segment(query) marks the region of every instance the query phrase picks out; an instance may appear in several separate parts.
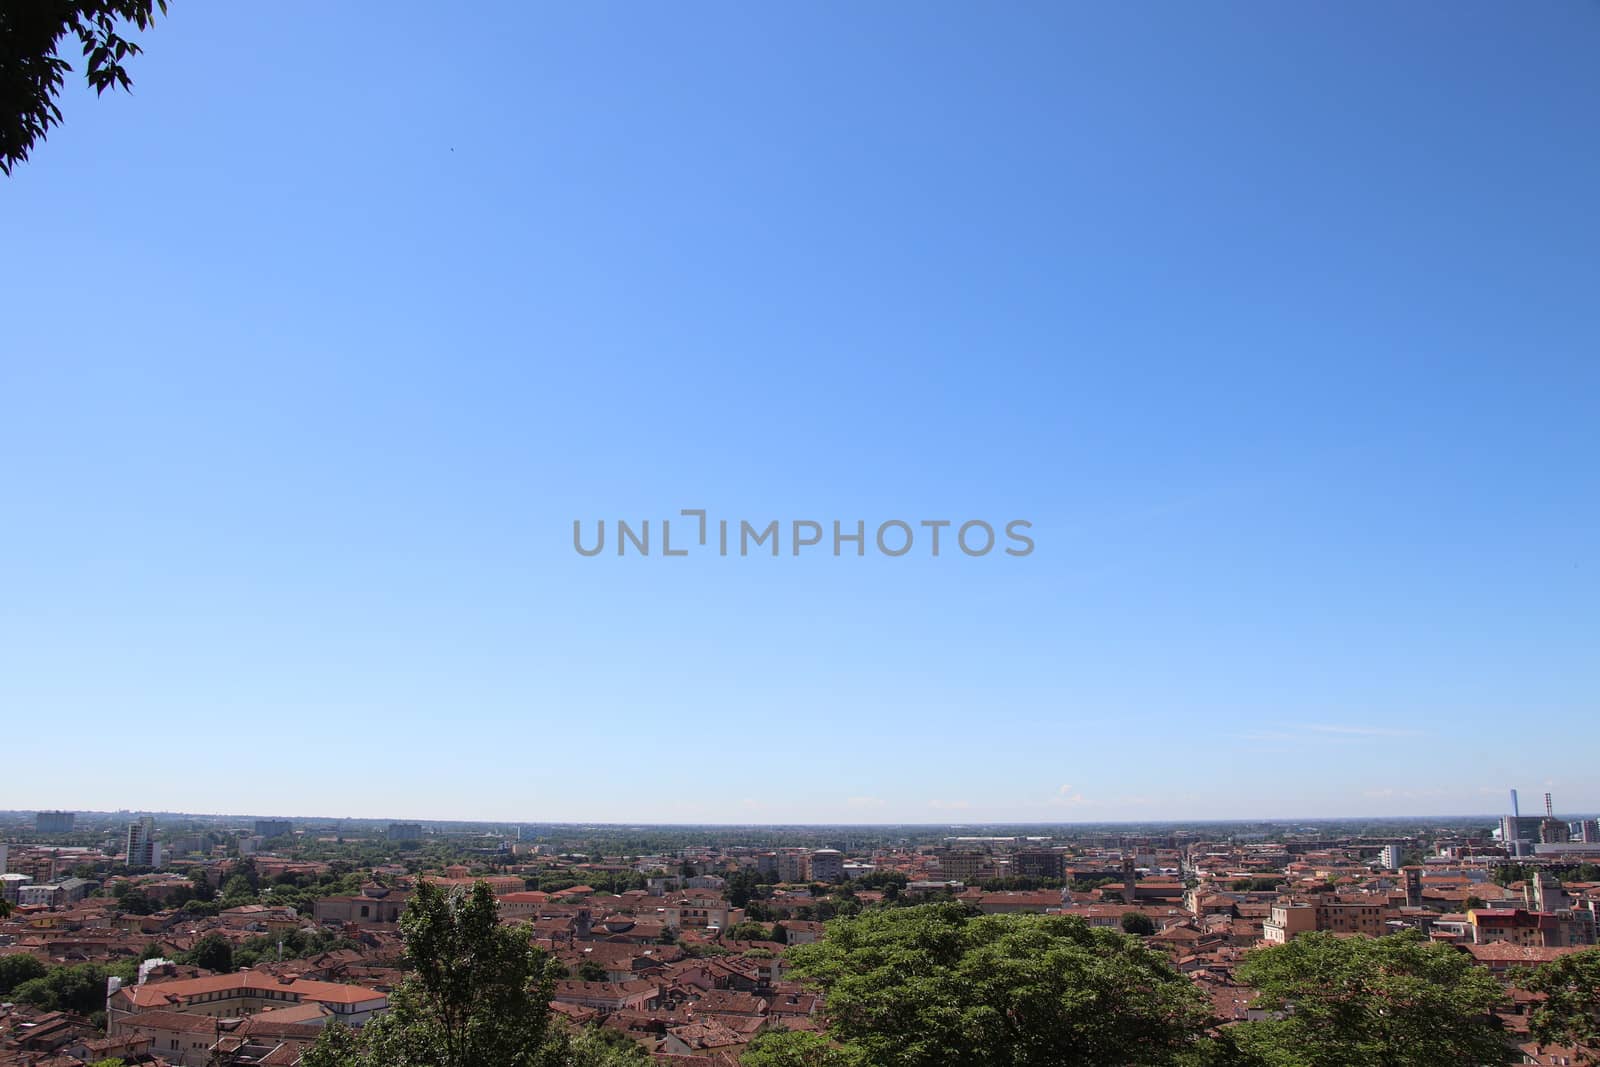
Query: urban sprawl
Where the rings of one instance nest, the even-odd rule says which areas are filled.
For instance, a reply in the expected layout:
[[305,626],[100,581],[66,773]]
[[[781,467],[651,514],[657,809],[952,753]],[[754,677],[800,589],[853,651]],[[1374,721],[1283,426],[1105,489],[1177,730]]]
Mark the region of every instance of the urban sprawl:
[[552,1026],[599,1029],[636,1045],[643,1060],[676,1067],[732,1065],[771,1031],[829,1033],[827,990],[790,970],[788,955],[862,914],[944,901],[975,915],[1055,914],[1142,939],[1203,995],[1210,1034],[1271,1015],[1236,971],[1248,956],[1317,932],[1370,939],[1408,931],[1457,953],[1497,980],[1504,997],[1491,1011],[1512,1063],[1582,1064],[1586,1049],[1538,1042],[1528,1019],[1542,997],[1518,985],[1531,969],[1595,947],[1600,893],[1600,829],[1593,818],[1558,815],[1551,799],[1524,815],[1512,795],[1507,815],[1483,818],[1094,826],[712,827],[502,825],[47,811],[0,813],[0,1067],[81,1067],[96,1063],[294,1067],[332,1023],[358,1028],[383,1015],[407,968],[401,921],[410,900],[428,885],[448,892],[488,887],[503,925],[516,929],[560,967],[549,996]]

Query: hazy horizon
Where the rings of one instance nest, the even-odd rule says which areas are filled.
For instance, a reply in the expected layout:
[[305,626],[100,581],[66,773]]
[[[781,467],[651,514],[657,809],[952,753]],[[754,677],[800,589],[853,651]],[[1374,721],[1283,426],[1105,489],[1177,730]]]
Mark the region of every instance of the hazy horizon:
[[[399,822],[485,826],[624,827],[658,828],[689,827],[728,828],[872,828],[1056,827],[1240,824],[1289,825],[1356,821],[1385,822],[1464,820],[1494,822],[1507,812],[1454,812],[1427,814],[1407,811],[1389,815],[1327,815],[1237,816],[1197,818],[1175,817],[1034,820],[996,819],[958,821],[719,821],[667,822],[644,820],[552,819],[445,817],[422,815],[299,814],[284,812],[234,812],[139,808],[135,809],[29,808],[0,809],[0,817],[58,810],[99,817],[160,815],[202,819],[281,819],[309,823],[318,821]],[[1571,820],[1593,817],[1595,812],[1555,810],[1557,817]]]

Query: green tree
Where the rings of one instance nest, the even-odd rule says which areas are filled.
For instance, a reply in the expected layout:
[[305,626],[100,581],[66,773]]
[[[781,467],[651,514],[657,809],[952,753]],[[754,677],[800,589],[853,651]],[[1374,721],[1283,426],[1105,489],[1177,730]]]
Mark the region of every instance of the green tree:
[[135,915],[146,915],[153,914],[157,909],[155,903],[149,899],[143,890],[136,888],[128,888],[119,895],[119,907],[123,913]]
[[1516,984],[1531,992],[1543,994],[1545,999],[1535,1004],[1529,1020],[1529,1034],[1542,1045],[1561,1045],[1575,1047],[1585,1063],[1600,1064],[1600,948],[1593,948],[1563,956],[1516,975]]
[[198,868],[190,872],[190,880],[194,887],[192,899],[204,902],[208,902],[216,898],[216,890],[207,877],[204,870]]
[[330,1022],[323,1026],[314,1044],[303,1052],[299,1067],[368,1067],[372,1062],[365,1043],[358,1033],[343,1023]]
[[772,1030],[761,1034],[746,1048],[739,1061],[742,1067],[866,1067],[859,1054],[840,1047],[819,1034],[803,1031]]
[[591,1025],[574,1032],[560,1035],[555,1042],[554,1061],[564,1067],[649,1067],[651,1060],[641,1045],[620,1031]]
[[1407,1067],[1450,1067],[1506,1063],[1509,1050],[1490,1012],[1504,996],[1498,983],[1468,956],[1453,948],[1430,942],[1414,930],[1377,938],[1341,937],[1325,932],[1305,933],[1288,943],[1251,952],[1238,968],[1237,978],[1258,991],[1256,1006],[1285,1014],[1282,1018],[1240,1024],[1229,1029],[1241,1049],[1266,1067],[1349,1067],[1353,1064],[1392,1064]]
[[1156,932],[1155,924],[1149,916],[1139,912],[1130,912],[1123,913],[1120,919],[1120,924],[1123,931],[1127,933],[1139,936],[1150,936]]
[[758,882],[755,872],[751,870],[741,870],[736,872],[728,879],[725,894],[730,904],[736,908],[744,908],[756,894]]
[[9,994],[18,986],[26,982],[43,977],[48,973],[49,968],[35,957],[24,953],[0,956],[0,996]]
[[526,929],[501,926],[496,901],[487,884],[480,881],[469,891],[446,892],[431,883],[421,882],[400,920],[409,973],[390,996],[390,1010],[357,1033],[333,1031],[320,1036],[307,1067],[534,1067],[558,1063],[564,1042],[549,1030],[549,1004],[557,967],[543,952],[531,947]]
[[901,871],[885,870],[875,870],[855,880],[857,887],[864,889],[881,889],[886,890],[893,886],[896,890],[903,890],[908,883],[910,877]]
[[221,894],[224,901],[231,906],[235,906],[240,902],[249,902],[254,900],[256,892],[248,877],[242,874],[235,874],[225,882]]
[[107,978],[114,975],[123,979],[126,984],[135,978],[135,967],[132,963],[109,965],[87,963],[49,968],[45,975],[21,982],[11,991],[11,999],[49,1011],[64,1011],[87,1015],[103,1008]]
[[1281,876],[1256,876],[1236,879],[1230,883],[1230,887],[1233,891],[1246,892],[1269,892],[1281,886],[1284,880]]
[[1126,934],[1092,928],[1076,917],[1053,915],[973,915],[962,905],[953,902],[870,911],[831,923],[826,940],[791,949],[788,958],[797,973],[817,983],[826,992],[831,1033],[847,1053],[877,1067],[1088,1067],[1114,1063],[1169,1064],[1196,1044],[1207,1013],[1200,993],[1158,954]]
[[234,953],[231,943],[219,934],[213,933],[202,936],[187,955],[186,962],[219,973],[232,971],[234,967]]
[[71,34],[79,44],[86,61],[86,81],[98,94],[115,85],[129,91],[131,83],[124,61],[141,52],[140,46],[122,35],[128,23],[143,31],[153,24],[157,10],[166,15],[166,0],[31,0],[0,5],[0,170],[9,175],[16,164],[26,161],[37,142],[43,140],[52,126],[59,126],[63,117],[57,100],[72,64],[58,54],[64,38]]
[[1532,869],[1522,864],[1513,863],[1500,865],[1495,868],[1491,877],[1493,882],[1498,885],[1504,887],[1508,886],[1515,882],[1528,880],[1532,873]]
[[744,921],[734,925],[727,930],[725,936],[731,940],[764,941],[771,940],[771,928],[756,922]]

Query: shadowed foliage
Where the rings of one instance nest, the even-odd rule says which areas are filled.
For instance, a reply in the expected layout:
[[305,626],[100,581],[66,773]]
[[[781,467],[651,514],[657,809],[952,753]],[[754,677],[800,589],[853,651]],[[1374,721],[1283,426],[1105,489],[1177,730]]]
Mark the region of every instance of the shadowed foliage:
[[167,0],[10,0],[0,5],[0,170],[9,175],[16,164],[27,161],[33,148],[63,119],[57,100],[73,64],[58,53],[64,38],[71,34],[81,46],[87,83],[99,93],[115,85],[129,91],[132,83],[124,61],[142,52],[140,46],[123,35],[130,25],[142,31],[151,27],[158,12],[165,16]]

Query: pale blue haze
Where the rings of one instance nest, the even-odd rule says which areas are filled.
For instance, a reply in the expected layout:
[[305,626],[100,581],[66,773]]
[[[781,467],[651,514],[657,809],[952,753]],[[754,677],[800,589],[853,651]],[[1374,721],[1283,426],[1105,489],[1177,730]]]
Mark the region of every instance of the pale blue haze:
[[[1600,5],[1590,3],[676,4],[174,4],[135,64],[133,97],[68,94],[65,125],[0,190],[0,807],[140,808],[386,817],[664,821],[1078,820],[1500,811],[1510,785],[1574,811],[1600,804]],[[739,519],[1031,518],[1038,549],[1029,559],[581,559],[570,548],[572,519],[658,519],[688,506]]]

